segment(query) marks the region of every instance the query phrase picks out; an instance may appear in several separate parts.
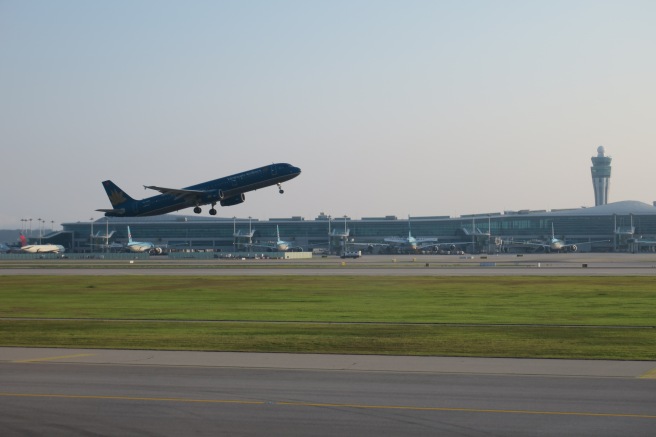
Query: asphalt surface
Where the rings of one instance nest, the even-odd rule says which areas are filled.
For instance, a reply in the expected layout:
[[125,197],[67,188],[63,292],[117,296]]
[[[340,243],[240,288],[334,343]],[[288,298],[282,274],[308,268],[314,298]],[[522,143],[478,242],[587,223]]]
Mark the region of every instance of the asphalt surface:
[[3,435],[159,435],[163,436],[204,435],[331,436],[335,435],[574,436],[653,436],[656,429],[656,362],[483,359],[462,358],[307,355],[60,349],[0,348],[0,423]]
[[[45,435],[52,436],[210,435],[215,436],[332,436],[336,435],[385,436],[656,436],[656,362],[335,355],[146,351],[84,349],[0,348],[0,429],[3,436]],[[337,275],[656,275],[656,255],[545,254],[528,256],[468,257],[364,257],[355,261],[326,258],[304,262],[259,260],[231,261],[140,262],[65,264],[69,260],[0,264],[0,275],[68,274],[119,275],[125,274],[224,275],[318,274]]]
[[237,275],[251,276],[286,275],[351,275],[374,276],[384,275],[401,276],[656,276],[656,254],[610,254],[582,253],[564,254],[552,253],[548,254],[518,254],[461,256],[453,255],[380,255],[364,256],[358,259],[341,259],[335,256],[302,260],[268,260],[264,259],[232,260],[211,259],[207,260],[169,260],[165,257],[152,257],[148,260],[44,260],[0,261],[0,275],[195,275],[204,276]]

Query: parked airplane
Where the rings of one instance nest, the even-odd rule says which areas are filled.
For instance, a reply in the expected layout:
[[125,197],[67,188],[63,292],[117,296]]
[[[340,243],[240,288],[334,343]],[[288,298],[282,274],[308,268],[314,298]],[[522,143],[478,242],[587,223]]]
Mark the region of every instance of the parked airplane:
[[404,248],[408,248],[412,250],[418,250],[434,246],[436,244],[425,244],[428,243],[437,243],[437,238],[430,237],[428,238],[416,238],[412,236],[411,231],[409,231],[407,237],[390,237],[384,238],[384,241],[393,245],[398,245]]
[[27,253],[61,253],[65,252],[65,248],[61,245],[51,244],[36,244],[28,245],[27,240],[25,236],[21,234],[19,238],[20,238],[21,245],[20,250]]
[[242,203],[245,199],[244,193],[273,185],[278,185],[280,194],[284,193],[281,183],[299,176],[301,169],[286,163],[277,163],[180,189],[144,185],[144,189],[152,189],[158,191],[162,194],[139,200],[135,200],[117,186],[110,180],[103,181],[103,185],[112,205],[112,209],[98,209],[97,211],[104,212],[105,216],[120,217],[130,217],[160,215],[194,206],[194,212],[200,214],[202,205],[211,204],[210,215],[216,215],[218,211],[214,208],[217,203],[223,206],[230,206]]
[[279,227],[276,226],[277,233],[277,237],[276,241],[268,244],[248,244],[252,247],[260,247],[281,252],[284,252],[289,250],[298,249],[303,250],[298,246],[293,246],[293,243],[286,241],[280,239]]
[[596,243],[604,242],[608,242],[611,240],[602,240],[589,242],[585,242],[576,244],[567,244],[562,240],[555,237],[554,226],[552,222],[552,234],[550,238],[545,241],[541,243],[531,242],[513,242],[512,244],[532,246],[536,248],[542,248],[546,252],[575,252],[578,250],[578,246],[582,245],[586,245]]
[[391,245],[395,245],[405,250],[420,251],[432,249],[454,251],[460,246],[464,245],[471,244],[471,241],[465,242],[439,242],[437,238],[432,237],[422,238],[416,238],[412,236],[410,230],[407,237],[388,237],[383,240]]
[[127,228],[128,234],[128,242],[126,246],[130,252],[148,252],[161,253],[162,249],[151,242],[143,242],[133,241],[130,229],[129,225]]
[[436,248],[448,248],[448,250],[456,250],[457,245],[468,244],[472,242],[442,243],[438,242],[438,238],[434,237],[423,237],[417,238],[411,235],[410,221],[408,222],[409,226],[408,237],[388,237],[383,240],[386,243],[350,243],[357,245],[380,246],[397,246],[403,250],[418,251]]

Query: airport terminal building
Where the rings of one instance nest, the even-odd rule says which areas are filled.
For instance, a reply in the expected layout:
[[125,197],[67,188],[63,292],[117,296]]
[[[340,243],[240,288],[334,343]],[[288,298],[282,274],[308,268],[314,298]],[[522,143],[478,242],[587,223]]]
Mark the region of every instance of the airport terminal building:
[[321,248],[337,253],[357,244],[363,252],[377,253],[383,251],[377,246],[368,246],[363,243],[382,243],[386,237],[406,237],[410,231],[413,237],[438,237],[441,243],[457,242],[462,250],[468,253],[521,252],[529,249],[516,243],[523,241],[544,241],[553,235],[570,243],[579,244],[579,251],[621,251],[626,252],[653,251],[656,244],[656,206],[636,201],[622,201],[593,207],[563,210],[511,211],[460,216],[455,218],[447,216],[416,217],[400,219],[394,216],[364,218],[356,220],[349,217],[334,217],[321,213],[316,218],[307,220],[303,217],[273,218],[262,220],[247,218],[221,218],[192,215],[168,215],[138,218],[102,218],[94,221],[63,223],[63,230],[44,237],[49,242],[62,244],[74,252],[104,251],[109,243],[127,243],[127,225],[135,240],[154,242],[169,251],[192,251],[237,252],[247,250],[248,244],[275,242],[279,228],[280,238],[309,251]]

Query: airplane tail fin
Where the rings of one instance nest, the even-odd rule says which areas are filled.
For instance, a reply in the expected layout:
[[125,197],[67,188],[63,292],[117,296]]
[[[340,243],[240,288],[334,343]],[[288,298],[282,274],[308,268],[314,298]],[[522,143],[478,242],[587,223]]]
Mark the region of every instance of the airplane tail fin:
[[130,228],[131,227],[127,226],[128,236],[128,244],[131,244],[132,242],[132,240]]
[[118,209],[123,205],[130,202],[135,200],[132,198],[115,184],[111,180],[107,180],[102,182],[108,197],[114,209]]
[[25,246],[27,244],[27,240],[25,236],[21,233],[19,237],[21,247]]

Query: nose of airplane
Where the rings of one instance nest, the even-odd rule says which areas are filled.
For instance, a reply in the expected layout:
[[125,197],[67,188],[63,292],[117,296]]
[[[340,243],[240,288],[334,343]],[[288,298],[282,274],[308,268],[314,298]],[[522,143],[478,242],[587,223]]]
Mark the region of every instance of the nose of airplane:
[[296,175],[299,175],[301,173],[301,169],[299,167],[291,166],[291,172]]

